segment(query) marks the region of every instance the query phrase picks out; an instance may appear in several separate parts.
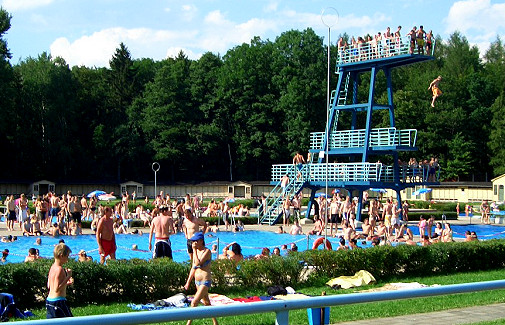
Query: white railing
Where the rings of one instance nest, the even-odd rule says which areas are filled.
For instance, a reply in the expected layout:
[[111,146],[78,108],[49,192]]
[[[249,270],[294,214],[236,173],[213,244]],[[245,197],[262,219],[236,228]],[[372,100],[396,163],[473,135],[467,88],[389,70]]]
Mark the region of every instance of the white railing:
[[[409,129],[399,130],[395,128],[376,128],[371,130],[369,138],[369,147],[392,146],[398,146],[415,147],[417,136],[417,129]],[[345,130],[333,132],[330,134],[329,143],[329,149],[350,148],[359,148],[364,146],[366,131],[365,129],[359,129],[357,130]],[[318,150],[324,150],[325,132],[312,132],[310,135],[311,149]]]
[[432,45],[429,50],[426,46],[426,40],[424,43],[423,49],[420,53],[418,49],[417,42],[411,43],[411,39],[408,35],[400,38],[395,37],[378,41],[374,40],[367,42],[348,45],[338,48],[338,57],[337,62],[340,64],[359,62],[408,54],[433,55],[435,44],[435,39],[432,37]]
[[416,298],[434,296],[501,289],[505,289],[505,280],[491,281],[446,285],[405,290],[340,294],[329,296],[322,296],[291,300],[272,300],[260,302],[232,304],[221,306],[207,306],[195,308],[178,308],[167,310],[158,310],[146,312],[138,312],[61,318],[15,322],[16,324],[25,325],[87,325],[102,324],[115,325],[156,323],[192,319],[199,319],[274,312],[276,313],[275,325],[289,325],[289,311],[310,308],[320,308],[370,302],[377,302],[391,300]]
[[[331,182],[344,182],[377,181],[394,183],[394,166],[377,163],[367,163],[329,163],[328,166],[324,163],[315,163],[303,165],[303,169],[298,173],[293,173],[293,164],[278,164],[272,166],[272,181],[279,182],[284,175],[289,174],[290,181],[307,182],[325,182],[327,178]],[[399,165],[399,179],[401,183],[438,182],[440,175],[440,166],[435,167],[435,173],[430,175],[431,166],[427,165],[413,166]]]
[[[310,164],[306,165],[306,171],[302,177],[309,182],[323,182],[327,179],[331,181],[344,181],[348,182],[369,181],[379,181],[381,177],[382,164],[378,163],[330,163],[328,164],[322,163]],[[272,181],[276,182],[280,181],[283,176],[289,173],[293,165],[289,164],[280,164],[272,166]]]

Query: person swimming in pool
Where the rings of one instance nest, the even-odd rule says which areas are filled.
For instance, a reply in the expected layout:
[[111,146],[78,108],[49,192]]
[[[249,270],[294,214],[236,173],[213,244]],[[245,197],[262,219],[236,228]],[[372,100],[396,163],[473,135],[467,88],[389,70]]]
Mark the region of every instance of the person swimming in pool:
[[[189,239],[191,242],[193,255],[192,260],[192,266],[186,283],[184,287],[185,290],[189,290],[190,284],[194,277],[197,291],[191,303],[191,307],[196,307],[201,301],[206,307],[211,305],[208,293],[212,283],[211,272],[210,267],[212,255],[210,250],[205,247],[204,238],[204,234],[201,232],[197,232]],[[213,324],[217,325],[218,323],[216,318],[212,318]],[[187,325],[191,324],[193,320],[188,320]]]

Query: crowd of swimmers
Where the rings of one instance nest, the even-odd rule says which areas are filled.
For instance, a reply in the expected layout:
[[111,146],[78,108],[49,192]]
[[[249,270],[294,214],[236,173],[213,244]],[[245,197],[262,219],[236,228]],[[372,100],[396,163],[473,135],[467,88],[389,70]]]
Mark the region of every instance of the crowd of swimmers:
[[389,26],[384,33],[378,32],[374,36],[370,35],[351,37],[350,43],[346,42],[343,37],[340,37],[337,44],[340,61],[354,62],[393,56],[401,53],[403,54],[408,47],[408,54],[431,54],[433,47],[433,35],[432,31],[426,32],[421,24],[418,29],[416,25],[407,33],[408,45],[401,35],[402,26],[398,26],[395,32],[391,31]]

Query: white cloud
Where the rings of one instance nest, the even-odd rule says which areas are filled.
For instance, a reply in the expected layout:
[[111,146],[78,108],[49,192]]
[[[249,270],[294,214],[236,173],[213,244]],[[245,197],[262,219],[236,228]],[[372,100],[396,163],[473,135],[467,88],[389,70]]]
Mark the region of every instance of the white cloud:
[[221,12],[220,10],[216,10],[209,12],[204,18],[204,22],[207,23],[218,25],[228,24],[230,23]]
[[465,34],[468,32],[487,33],[492,33],[495,37],[499,29],[505,27],[505,3],[491,4],[491,0],[467,0],[463,1],[459,1],[454,3],[450,9],[448,15],[445,20],[446,24],[446,32],[451,33],[457,30]]
[[[252,18],[245,21],[234,21],[229,19],[228,13],[216,9],[207,13],[198,26],[188,24],[179,29],[163,30],[144,28],[136,28],[130,29],[119,27],[109,28],[85,35],[73,41],[63,37],[56,39],[50,46],[51,56],[62,56],[70,66],[81,65],[102,67],[107,66],[109,61],[120,42],[125,43],[134,58],[150,57],[156,60],[176,56],[182,50],[190,59],[197,59],[204,53],[208,51],[224,55],[230,48],[245,43],[249,43],[253,37],[258,36],[265,40],[272,35],[277,35],[281,32],[291,29],[303,29],[310,27],[321,31],[325,30],[320,13],[316,14],[296,12],[292,10],[276,12],[272,17],[262,18]],[[345,31],[349,28],[359,29],[370,33],[390,18],[380,13],[373,16],[356,16],[352,14],[341,17],[333,29]],[[195,6],[188,6],[181,9],[191,13],[196,11]]]
[[[381,13],[376,13],[372,16],[365,15],[363,16],[357,16],[353,14],[349,14],[344,16],[339,15],[336,23],[332,27],[331,25],[332,30],[340,32],[347,32],[351,29],[356,29],[360,30],[360,33],[373,33],[378,28],[383,28],[385,22],[391,21],[391,17]],[[312,13],[299,13],[293,10],[288,10],[283,12],[283,18],[280,19],[286,21],[280,26],[281,30],[289,26],[288,28],[303,28],[311,27],[316,30],[328,29],[323,23],[321,19],[321,13],[316,14]],[[335,19],[335,14],[328,12],[325,19],[329,22]]]
[[181,18],[187,22],[192,22],[195,17],[197,13],[198,10],[196,6],[192,5],[184,5],[180,7],[182,12],[181,14]]
[[119,43],[123,42],[129,49],[133,58],[150,57],[156,59],[163,59],[165,54],[165,49],[169,48],[170,44],[176,43],[183,44],[186,40],[195,38],[197,32],[191,31],[185,31],[179,32],[159,30],[153,30],[145,28],[128,29],[116,27],[102,30],[91,35],[86,35],[72,42],[64,37],[56,39],[50,46],[50,52],[53,57],[62,56],[70,66],[78,65],[95,66],[103,67],[108,66],[108,62],[112,56]]
[[465,35],[470,43],[477,46],[481,55],[484,55],[490,44],[495,39],[497,35],[502,34],[505,28],[505,3],[492,4],[490,0],[464,0],[455,2],[450,9],[448,15],[444,20],[446,24],[446,32],[451,33],[458,31]]
[[12,12],[24,10],[28,10],[44,6],[51,4],[54,0],[3,0],[1,4],[1,6],[9,12]]
[[266,12],[268,13],[277,11],[278,6],[278,2],[276,1],[271,1],[263,8],[264,12]]

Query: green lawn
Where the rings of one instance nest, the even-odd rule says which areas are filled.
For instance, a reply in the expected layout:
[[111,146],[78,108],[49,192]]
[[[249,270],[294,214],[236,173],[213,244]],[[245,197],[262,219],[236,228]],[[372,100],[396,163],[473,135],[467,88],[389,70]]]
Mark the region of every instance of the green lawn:
[[[389,317],[424,312],[429,312],[471,306],[505,302],[505,289],[475,293],[458,294],[454,295],[369,303],[349,305],[331,308],[330,323],[384,317]],[[438,284],[443,285],[472,282],[499,280],[504,278],[504,270],[466,273],[444,276],[421,277],[393,280],[388,282],[418,282],[428,285]],[[79,307],[72,307],[75,316],[93,315],[113,313],[123,313],[132,311],[124,304],[115,303],[107,305]],[[229,317],[219,319],[220,324],[273,324],[275,320],[275,313],[257,314]],[[300,289],[299,292],[310,295],[320,295],[323,290],[329,295],[357,292],[353,289],[336,291],[326,286],[322,285]],[[290,324],[308,324],[306,310],[290,311]],[[264,292],[243,290],[245,291],[235,294],[229,294],[230,297],[242,297],[250,295],[264,295]],[[45,309],[32,310],[40,318],[45,318]],[[361,288],[360,290],[370,289],[384,285],[385,283],[378,284]],[[505,319],[494,322],[487,322],[478,324],[505,324]],[[208,324],[211,320],[196,320],[193,324]],[[169,324],[184,324],[184,322],[175,322]]]

